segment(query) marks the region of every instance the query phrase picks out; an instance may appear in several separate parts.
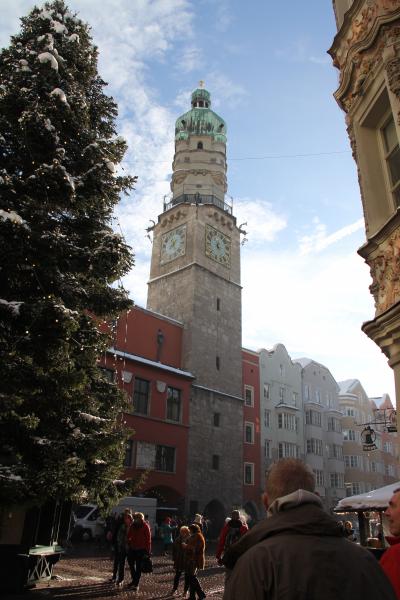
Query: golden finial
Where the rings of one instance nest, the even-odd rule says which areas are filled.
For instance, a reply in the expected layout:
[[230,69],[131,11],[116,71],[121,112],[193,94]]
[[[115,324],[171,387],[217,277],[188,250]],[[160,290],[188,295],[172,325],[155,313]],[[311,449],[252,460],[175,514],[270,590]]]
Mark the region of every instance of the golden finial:
[[200,80],[199,83],[199,88],[204,88],[205,82],[202,80]]

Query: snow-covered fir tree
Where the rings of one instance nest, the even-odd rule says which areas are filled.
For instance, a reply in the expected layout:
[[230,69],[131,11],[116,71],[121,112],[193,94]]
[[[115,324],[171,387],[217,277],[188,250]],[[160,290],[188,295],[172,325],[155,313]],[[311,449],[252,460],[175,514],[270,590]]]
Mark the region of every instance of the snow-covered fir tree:
[[102,91],[105,85],[97,71],[97,50],[92,43],[89,26],[70,12],[62,0],[57,0],[35,9],[22,21],[21,32],[11,38],[11,45],[0,53],[0,502],[4,504],[27,501],[40,503],[51,498],[95,498],[100,504],[116,492],[112,482],[120,475],[125,442],[118,417],[124,407],[124,397],[115,384],[106,380],[98,366],[97,359],[109,344],[109,338],[97,328],[102,319],[110,319],[131,305],[124,289],[112,285],[134,265],[132,255],[123,238],[112,230],[112,212],[121,194],[132,188],[136,178],[118,175],[118,166],[126,150],[126,144],[116,133],[117,104]]

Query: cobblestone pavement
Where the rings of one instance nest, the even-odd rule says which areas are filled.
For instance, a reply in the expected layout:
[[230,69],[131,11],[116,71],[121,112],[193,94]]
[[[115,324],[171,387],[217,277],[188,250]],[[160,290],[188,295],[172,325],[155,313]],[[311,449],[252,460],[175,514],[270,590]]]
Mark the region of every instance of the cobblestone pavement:
[[[118,589],[111,583],[107,583],[112,573],[112,564],[110,553],[104,548],[99,548],[91,544],[79,544],[74,549],[70,550],[60,562],[54,568],[52,582],[38,584],[35,588],[22,595],[7,596],[7,600],[99,600],[112,597],[121,600],[158,600],[172,598],[169,593],[172,589],[173,575],[173,566],[171,558],[167,556],[161,556],[156,550],[153,554],[153,562],[154,570],[152,574],[143,574],[140,583],[140,589],[137,594],[126,588]],[[222,600],[224,577],[224,570],[216,564],[213,544],[208,549],[206,560],[206,568],[198,573],[199,580],[209,600]],[[130,573],[126,567],[125,578],[126,583],[130,583]],[[179,589],[181,598],[183,591],[183,577]]]

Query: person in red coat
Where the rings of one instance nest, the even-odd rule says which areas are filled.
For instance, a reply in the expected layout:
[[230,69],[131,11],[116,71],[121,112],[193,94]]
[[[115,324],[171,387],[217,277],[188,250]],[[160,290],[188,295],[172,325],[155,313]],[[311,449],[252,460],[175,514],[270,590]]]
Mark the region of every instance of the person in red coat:
[[240,520],[240,514],[238,510],[233,510],[231,514],[231,518],[227,521],[221,531],[216,552],[216,558],[219,564],[222,564],[221,559],[227,548],[240,539],[248,530],[248,526]]
[[389,506],[385,512],[385,516],[387,517],[390,531],[393,537],[388,537],[386,538],[390,546],[385,552],[381,558],[380,563],[385,573],[389,579],[395,591],[397,598],[400,600],[400,488],[394,490],[394,492],[389,502]]
[[132,588],[134,591],[138,591],[140,578],[142,573],[142,560],[144,556],[151,554],[151,531],[149,526],[146,522],[142,513],[134,513],[133,517],[133,521],[130,527],[127,535],[128,557],[128,562],[131,574],[132,580],[128,587]]

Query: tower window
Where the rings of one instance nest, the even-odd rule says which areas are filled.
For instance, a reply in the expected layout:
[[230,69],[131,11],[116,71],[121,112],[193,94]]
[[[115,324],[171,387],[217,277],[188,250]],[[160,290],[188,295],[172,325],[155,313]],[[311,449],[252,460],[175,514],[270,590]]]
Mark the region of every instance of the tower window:
[[203,149],[203,144],[202,142],[198,142],[197,147],[197,149]]
[[220,357],[218,356],[216,356],[216,369],[219,370],[220,368]]
[[217,298],[217,311],[220,311],[220,304],[221,306],[220,298]]
[[213,420],[214,425],[215,427],[219,427],[220,425],[220,413],[214,413]]
[[212,455],[212,469],[215,470],[219,470],[219,455]]
[[199,107],[204,107],[204,103],[201,99],[199,102]]

